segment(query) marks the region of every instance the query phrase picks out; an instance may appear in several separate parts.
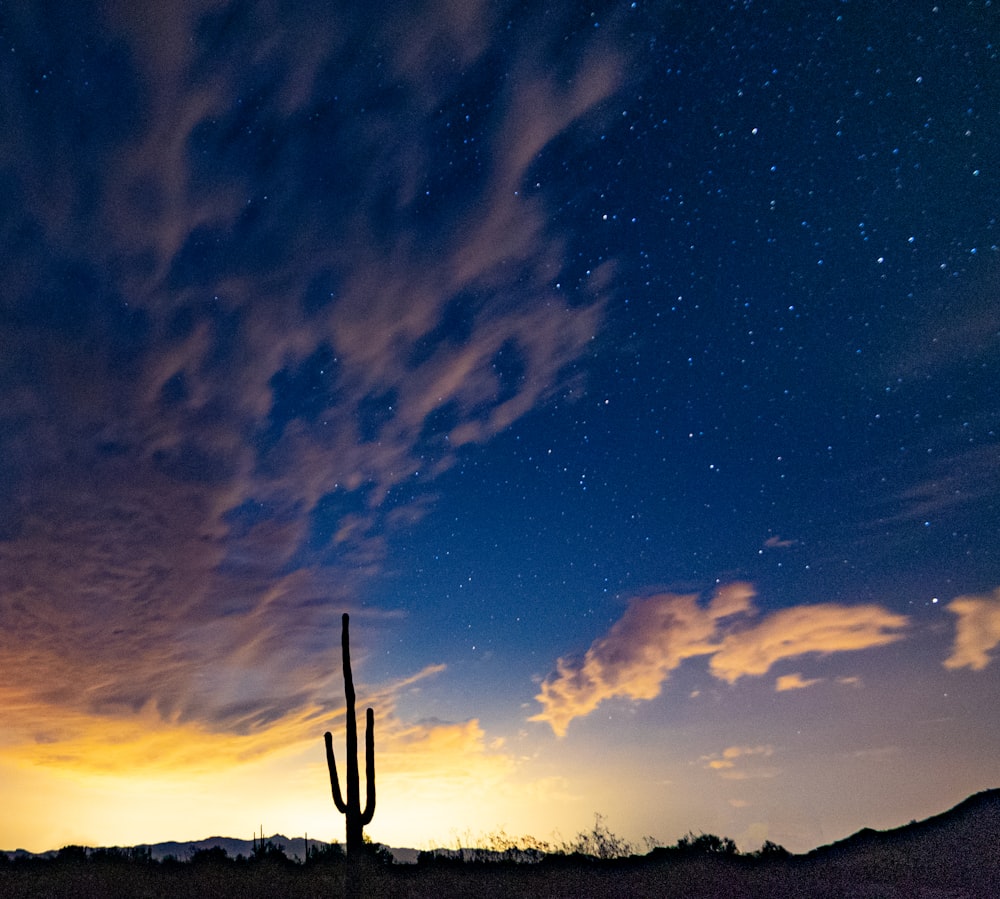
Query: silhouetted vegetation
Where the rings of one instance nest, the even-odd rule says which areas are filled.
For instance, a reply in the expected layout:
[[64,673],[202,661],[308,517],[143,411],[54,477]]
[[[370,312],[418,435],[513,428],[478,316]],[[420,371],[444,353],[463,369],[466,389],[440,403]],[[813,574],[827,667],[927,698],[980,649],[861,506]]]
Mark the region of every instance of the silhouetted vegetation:
[[604,817],[599,813],[595,813],[595,824],[591,831],[581,831],[569,845],[567,854],[590,857],[603,860],[628,857],[634,854],[635,848],[631,843],[615,834],[608,828]]
[[677,848],[684,855],[710,855],[735,856],[739,854],[736,844],[732,839],[720,837],[713,834],[702,833],[697,836],[690,832],[678,841]]
[[750,857],[763,861],[782,860],[791,857],[791,853],[782,846],[771,841],[767,840],[762,845],[760,849],[750,854]]
[[366,850],[363,828],[372,821],[376,802],[374,756],[374,715],[371,707],[366,710],[366,802],[363,812],[360,803],[360,790],[357,754],[357,730],[355,706],[355,694],[350,659],[349,634],[349,615],[345,612],[342,617],[342,655],[346,702],[346,749],[347,753],[346,798],[342,795],[330,731],[323,734],[333,797],[336,808],[346,817],[346,841],[347,869],[346,892],[348,899],[359,899],[363,891],[365,874],[362,869],[366,862],[378,859],[370,850]]
[[346,702],[346,746],[347,752],[346,799],[342,796],[330,731],[324,734],[325,747],[333,797],[336,807],[346,818],[346,848],[348,857],[355,856],[361,857],[365,854],[363,830],[372,820],[376,803],[374,757],[374,717],[372,708],[367,709],[366,744],[366,803],[363,812],[360,805],[359,771],[357,757],[357,729],[355,709],[355,692],[350,660],[349,635],[349,616],[346,612],[342,617],[342,655]]
[[[417,865],[392,864],[391,852],[378,844],[363,842],[365,857],[374,861],[364,866],[364,896],[400,899],[468,897],[514,899],[543,896],[560,899],[613,896],[683,896],[687,899],[785,899],[789,897],[889,899],[918,896],[991,897],[1000,881],[1000,790],[973,797],[946,814],[887,832],[866,830],[836,844],[797,857],[770,840],[752,852],[741,853],[731,839],[710,834],[687,834],[670,846],[654,846],[640,856],[597,815],[593,829],[557,846],[526,837],[509,837],[503,830],[477,841],[483,845],[421,853]],[[0,895],[6,899],[49,896],[53,899],[138,899],[142,897],[223,897],[308,899],[349,895],[352,886],[342,845],[311,842],[304,861],[288,858],[280,842],[261,839],[250,856],[229,856],[223,847],[192,848],[187,862],[168,857],[157,863],[148,847],[93,849],[72,845],[42,856],[0,854]]]
[[197,849],[191,854],[190,861],[192,865],[201,865],[212,864],[219,865],[224,864],[230,861],[227,851],[224,847],[216,846],[201,849]]
[[270,840],[265,841],[262,839],[259,843],[255,843],[252,855],[250,861],[260,864],[264,863],[277,864],[293,864],[292,860],[288,858],[282,845],[276,844]]
[[88,851],[87,856],[89,862],[98,864],[113,865],[153,865],[152,850],[147,846],[139,846],[137,847],[117,847],[97,848]]
[[330,844],[314,844],[309,847],[306,854],[305,864],[312,865],[321,865],[342,864],[345,859],[345,854],[342,846],[335,842]]

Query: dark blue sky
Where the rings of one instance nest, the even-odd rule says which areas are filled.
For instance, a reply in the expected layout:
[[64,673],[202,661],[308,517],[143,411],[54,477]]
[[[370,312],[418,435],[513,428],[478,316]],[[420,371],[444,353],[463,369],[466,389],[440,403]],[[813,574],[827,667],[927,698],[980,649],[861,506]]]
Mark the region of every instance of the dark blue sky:
[[[912,4],[889,13],[862,3],[386,3],[370,6],[190,1],[165,9],[32,2],[0,11],[0,552],[1,778],[44,792],[68,775],[85,840],[174,838],[202,765],[232,765],[240,808],[204,816],[198,830],[234,830],[265,811],[290,832],[327,828],[319,733],[340,726],[339,619],[351,612],[359,688],[377,708],[385,777],[374,837],[419,845],[462,830],[573,831],[600,809],[627,835],[723,831],[751,848],[767,837],[799,850],[856,829],[928,815],[997,782],[994,650],[1000,641],[1000,302],[998,14],[991,2]],[[44,803],[0,839],[45,848],[62,834]],[[157,822],[127,807],[130,789],[170,782]],[[289,752],[305,772],[278,799],[245,784],[282,781]],[[414,813],[435,792],[438,818]]]

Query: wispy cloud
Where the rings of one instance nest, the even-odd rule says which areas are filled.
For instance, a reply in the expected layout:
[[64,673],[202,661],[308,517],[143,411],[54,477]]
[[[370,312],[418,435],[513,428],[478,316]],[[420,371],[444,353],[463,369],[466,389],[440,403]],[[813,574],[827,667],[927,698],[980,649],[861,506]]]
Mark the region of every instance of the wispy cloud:
[[770,745],[744,746],[729,746],[720,753],[703,756],[699,760],[706,769],[714,772],[724,779],[733,780],[743,780],[776,777],[780,772],[776,767],[759,765],[759,760],[771,758],[774,753],[774,747]]
[[[256,801],[280,815],[288,815],[290,807],[295,821],[315,819],[317,829],[328,829],[332,810],[321,734],[331,729],[338,760],[344,755],[344,705],[302,705],[271,722],[259,722],[258,696],[250,695],[242,708],[249,726],[230,721],[212,728],[205,720],[166,720],[152,703],[130,714],[89,713],[70,707],[53,716],[51,706],[39,708],[34,697],[0,685],[6,727],[0,737],[0,763],[4,770],[49,785],[71,778],[73,784],[119,784],[128,795],[168,790],[183,816],[178,820],[182,827],[206,796],[218,796],[222,807],[233,801],[218,782],[228,779],[229,788],[242,777],[267,770],[271,781],[281,780],[280,797],[269,783],[260,783]],[[397,699],[411,690],[414,683],[440,672],[441,666],[432,666],[409,677],[373,688],[358,682],[358,704],[374,706],[380,831],[384,839],[393,839],[394,826],[402,839],[413,839],[412,822],[417,815],[424,833],[444,834],[485,811],[501,820],[509,813],[507,792],[501,787],[517,779],[521,793],[543,803],[566,795],[565,783],[521,774],[522,759],[499,739],[489,737],[478,721],[405,721],[396,712]],[[119,815],[142,816],[136,809]],[[359,707],[359,726],[365,728]]]
[[974,670],[983,670],[993,660],[989,653],[1000,644],[1000,588],[996,588],[992,594],[960,596],[951,601],[946,608],[957,617],[956,632],[951,654],[944,662],[945,668],[954,669],[969,667]]
[[777,692],[782,692],[800,689],[804,689],[822,682],[823,678],[805,678],[799,673],[794,673],[780,676],[776,680],[775,688]]
[[902,630],[908,623],[907,617],[873,605],[850,606],[835,604],[819,604],[791,607],[768,614],[753,626],[727,634],[711,657],[708,667],[715,676],[730,683],[749,675],[764,675],[777,661],[813,653],[824,654],[866,649],[890,644],[903,638]]
[[987,495],[993,495],[1000,480],[1000,461],[993,446],[971,447],[928,465],[927,477],[898,491],[896,495],[880,502],[875,526],[884,528],[885,524],[901,521],[939,521],[942,516],[950,516]]
[[[32,94],[33,74],[16,61],[0,77],[0,118],[5,134],[5,235],[22,235],[0,258],[4,324],[0,338],[0,499],[6,512],[0,527],[0,669],[26,720],[103,716],[242,735],[288,726],[324,706],[340,612],[360,610],[359,597],[384,563],[386,534],[423,514],[431,481],[454,463],[464,444],[487,441],[547,398],[601,325],[606,280],[595,270],[588,301],[569,304],[554,286],[567,259],[545,190],[523,190],[531,165],[550,142],[583,123],[619,85],[619,61],[594,37],[554,51],[532,30],[494,29],[494,5],[425,2],[380,22],[345,10],[280,12],[270,4],[189,4],[171,16],[115,4],[105,15],[86,5],[40,26],[27,7],[10,20],[19,59],[76,60],[72,79],[54,78]],[[463,89],[471,77],[483,104],[468,108]],[[474,130],[474,153],[459,132]]]
[[557,662],[557,671],[544,681],[537,699],[545,708],[528,720],[548,722],[557,736],[564,736],[572,719],[587,715],[606,699],[621,697],[637,700],[652,699],[659,695],[662,683],[685,659],[712,653],[717,649],[716,639],[719,620],[750,612],[753,592],[746,584],[734,584],[719,589],[707,605],[700,605],[698,595],[659,594],[632,600],[624,613],[607,634],[594,642],[582,659],[560,658]]
[[700,604],[696,595],[661,594],[631,600],[624,614],[604,636],[596,639],[582,658],[559,658],[555,672],[544,681],[537,699],[544,709],[529,720],[548,722],[557,736],[564,736],[571,720],[591,713],[603,700],[617,697],[641,701],[656,698],[670,675],[686,658],[709,656],[709,671],[717,678],[732,684],[744,676],[762,676],[778,661],[810,654],[828,654],[883,646],[901,639],[909,619],[874,605],[851,606],[831,604],[792,607],[757,617],[752,601],[755,591],[747,584],[737,583],[720,588],[708,604]]
[[725,749],[719,754],[707,756],[703,756],[701,760],[705,762],[705,766],[713,770],[722,770],[734,767],[738,759],[749,756],[759,756],[770,757],[773,753],[773,746],[768,745],[752,746],[732,746]]

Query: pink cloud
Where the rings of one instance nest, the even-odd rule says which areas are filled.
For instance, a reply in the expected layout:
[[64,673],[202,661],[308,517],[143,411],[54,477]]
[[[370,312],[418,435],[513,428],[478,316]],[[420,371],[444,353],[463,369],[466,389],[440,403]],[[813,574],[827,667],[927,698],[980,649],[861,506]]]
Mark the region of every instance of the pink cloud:
[[548,722],[557,736],[564,736],[571,720],[591,713],[604,700],[619,697],[635,700],[649,700],[659,695],[663,683],[685,659],[713,653],[717,648],[716,637],[720,620],[750,612],[753,590],[746,584],[733,584],[719,589],[707,606],[700,605],[697,595],[660,594],[632,600],[623,615],[604,636],[595,641],[582,659],[558,659],[556,672],[544,681],[537,699],[544,709],[529,720]]
[[[755,591],[748,584],[736,583],[719,589],[707,605],[699,604],[697,595],[660,594],[631,600],[622,617],[579,658],[559,658],[555,672],[545,679],[536,698],[544,709],[529,720],[548,722],[557,736],[564,736],[572,719],[585,716],[607,699],[649,700],[658,696],[669,675],[686,659],[705,655],[709,660],[709,670],[716,678],[733,684],[742,677],[764,675],[778,661],[810,654],[828,654],[883,646],[901,639],[909,619],[873,605],[851,606],[828,604],[787,608],[758,617],[751,601]],[[809,684],[799,674],[778,682],[780,690]]]
[[771,613],[749,628],[733,632],[724,637],[708,664],[716,678],[732,683],[744,676],[765,674],[777,661],[813,653],[822,654],[859,650],[886,645],[902,639],[901,631],[908,622],[907,616],[891,613],[875,605],[847,606],[833,604],[789,607]]
[[804,678],[800,673],[794,673],[780,676],[776,679],[775,690],[778,692],[782,692],[799,689],[804,689],[822,682],[822,678]]
[[986,668],[993,660],[989,653],[1000,644],[1000,588],[996,588],[992,594],[960,596],[951,601],[945,608],[957,617],[955,637],[951,653],[944,663],[945,668],[954,669],[967,667],[977,671]]

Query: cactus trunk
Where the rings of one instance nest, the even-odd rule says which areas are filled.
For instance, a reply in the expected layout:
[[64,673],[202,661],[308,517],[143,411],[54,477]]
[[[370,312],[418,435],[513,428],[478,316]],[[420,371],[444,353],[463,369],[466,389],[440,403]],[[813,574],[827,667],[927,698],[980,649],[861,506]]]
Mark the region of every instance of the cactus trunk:
[[347,759],[346,782],[346,801],[342,795],[333,748],[331,732],[326,732],[324,737],[333,798],[337,808],[346,818],[346,846],[348,860],[360,860],[364,850],[363,828],[372,821],[375,805],[374,744],[374,717],[372,708],[367,709],[365,746],[366,762],[366,803],[363,812],[360,805],[359,769],[357,755],[358,745],[355,706],[355,693],[350,661],[349,638],[349,616],[345,613],[342,619],[342,651],[346,701],[346,743]]

